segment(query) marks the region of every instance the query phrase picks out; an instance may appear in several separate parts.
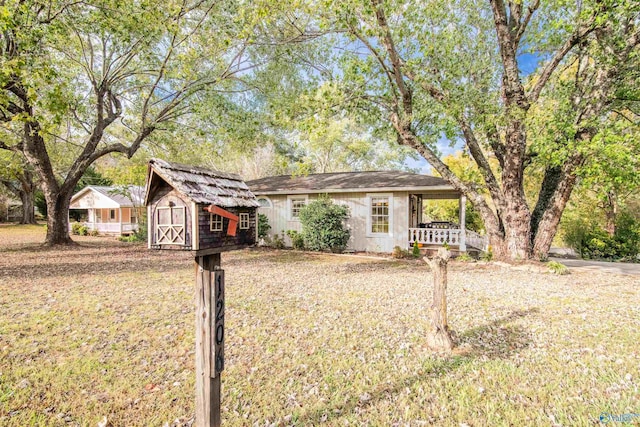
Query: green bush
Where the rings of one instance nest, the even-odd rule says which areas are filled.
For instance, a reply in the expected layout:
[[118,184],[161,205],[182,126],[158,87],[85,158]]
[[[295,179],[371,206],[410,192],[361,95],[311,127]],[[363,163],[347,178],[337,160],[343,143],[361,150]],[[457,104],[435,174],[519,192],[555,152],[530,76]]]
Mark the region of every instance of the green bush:
[[462,253],[456,257],[457,262],[458,261],[465,262],[471,262],[475,261],[473,257],[471,257],[468,253],[464,252],[466,253]]
[[302,224],[302,229],[301,234],[304,240],[305,247],[314,251],[328,251],[341,252],[346,248],[350,235],[350,231],[346,228],[344,223],[349,217],[349,211],[348,207],[334,204],[328,197],[321,197],[307,205],[300,210],[300,220]]
[[417,241],[414,241],[412,251],[412,256],[415,258],[419,258],[421,254],[419,244]]
[[276,249],[282,249],[285,247],[284,236],[284,232],[282,232],[282,235],[274,234],[273,238],[271,239],[270,240],[270,246]]
[[258,215],[258,219],[257,234],[258,238],[266,238],[271,228],[270,224],[269,224],[267,216],[264,214],[259,213]]
[[395,246],[393,249],[392,253],[392,257],[396,259],[400,259],[407,258],[409,257],[409,253],[408,250],[403,249],[399,246]]
[[303,236],[297,231],[295,230],[289,230],[285,233],[291,238],[293,248],[299,250],[303,250],[305,249]]
[[640,253],[640,221],[627,213],[623,213],[617,218],[615,234],[611,236],[593,220],[579,218],[565,224],[564,240],[566,244],[576,250],[582,258],[591,259],[634,260]]
[[136,237],[135,241],[146,242],[148,239],[148,224],[147,219],[146,210],[141,210],[141,213],[138,218],[138,229],[133,233]]
[[72,224],[72,234],[76,235],[85,236],[88,234],[88,228],[84,225],[78,222],[76,222]]
[[139,233],[134,233],[127,235],[123,235],[119,237],[118,238],[119,241],[131,243],[135,242],[139,242],[146,241],[146,237],[142,237]]
[[488,261],[492,261],[493,257],[493,253],[491,247],[489,247],[487,251],[483,252],[482,253],[480,256],[480,260],[490,262]]
[[78,235],[80,227],[82,227],[82,224],[77,222],[74,222],[72,225],[72,230],[71,230],[73,235]]
[[96,237],[100,235],[99,231],[94,229],[89,232],[89,235],[93,237]]
[[547,267],[548,267],[550,272],[554,274],[560,275],[564,275],[569,274],[569,269],[563,264],[555,261],[551,261],[547,263]]

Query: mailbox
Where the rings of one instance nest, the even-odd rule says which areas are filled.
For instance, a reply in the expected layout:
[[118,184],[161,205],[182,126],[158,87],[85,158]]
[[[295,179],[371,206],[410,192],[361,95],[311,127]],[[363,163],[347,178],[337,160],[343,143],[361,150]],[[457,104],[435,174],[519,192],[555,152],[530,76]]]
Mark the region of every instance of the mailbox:
[[149,161],[145,198],[147,209],[148,235],[148,245],[150,249],[173,249],[197,251],[198,255],[209,254],[244,248],[255,244],[257,233],[257,209],[259,203],[239,175],[197,167],[179,164],[158,159],[153,159]]

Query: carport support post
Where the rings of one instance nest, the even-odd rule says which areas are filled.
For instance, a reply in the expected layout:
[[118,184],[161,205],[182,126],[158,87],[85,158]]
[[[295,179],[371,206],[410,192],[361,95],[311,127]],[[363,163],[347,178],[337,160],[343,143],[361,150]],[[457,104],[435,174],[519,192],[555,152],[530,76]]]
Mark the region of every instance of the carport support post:
[[[196,408],[195,427],[221,427],[221,413],[220,409],[221,397],[221,373],[216,373],[214,349],[215,333],[215,322],[220,314],[213,318],[216,311],[215,302],[221,300],[222,304],[221,310],[224,310],[224,300],[223,287],[218,288],[214,282],[216,277],[216,270],[220,270],[221,260],[221,254],[213,254],[195,257],[196,279],[196,346],[195,350],[196,372]],[[220,296],[218,290],[223,290]],[[221,311],[222,317],[225,312]]]
[[459,253],[466,252],[466,197],[463,193],[459,199],[459,214],[460,234]]

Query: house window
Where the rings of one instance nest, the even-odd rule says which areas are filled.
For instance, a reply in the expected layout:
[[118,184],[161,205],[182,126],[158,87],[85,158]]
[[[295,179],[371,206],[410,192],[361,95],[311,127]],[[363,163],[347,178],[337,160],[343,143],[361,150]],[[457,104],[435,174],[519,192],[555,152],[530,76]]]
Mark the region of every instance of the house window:
[[110,209],[109,212],[109,217],[110,221],[115,221],[116,217],[116,213],[115,209]]
[[102,223],[102,211],[101,209],[97,209],[96,211],[95,209],[95,222],[98,223]]
[[223,231],[223,219],[220,215],[214,214],[210,214],[210,231]]
[[257,200],[260,205],[260,207],[265,208],[271,208],[272,206],[271,201],[266,197],[261,197],[257,199]]
[[387,196],[370,196],[370,227],[369,231],[373,234],[388,234],[390,230],[390,198]]
[[136,224],[138,223],[137,214],[137,209],[135,208],[131,208],[130,211],[130,223],[132,224]]
[[240,213],[239,216],[239,225],[240,229],[249,229],[249,214],[247,213]]
[[299,220],[300,211],[307,203],[307,196],[291,196],[288,198],[289,204],[289,212],[291,220]]
[[185,206],[178,207],[172,206],[170,207],[158,207],[157,211],[156,244],[185,244]]

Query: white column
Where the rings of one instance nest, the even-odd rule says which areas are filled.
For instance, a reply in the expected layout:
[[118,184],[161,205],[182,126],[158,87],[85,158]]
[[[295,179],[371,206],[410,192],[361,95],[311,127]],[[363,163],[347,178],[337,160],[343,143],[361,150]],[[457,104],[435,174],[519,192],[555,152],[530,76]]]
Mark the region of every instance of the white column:
[[459,200],[459,213],[460,235],[460,243],[459,248],[460,252],[466,252],[466,223],[465,225],[466,219],[466,196],[462,193]]

